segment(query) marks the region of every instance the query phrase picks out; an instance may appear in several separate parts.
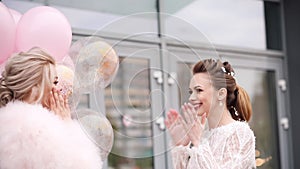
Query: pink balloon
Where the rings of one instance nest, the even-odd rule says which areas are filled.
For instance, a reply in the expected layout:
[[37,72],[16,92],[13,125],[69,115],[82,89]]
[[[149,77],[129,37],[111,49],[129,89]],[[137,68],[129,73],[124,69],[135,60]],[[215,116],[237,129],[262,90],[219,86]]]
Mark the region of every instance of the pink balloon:
[[16,34],[16,46],[18,51],[26,51],[35,46],[39,47],[43,49],[48,53],[53,56],[56,60],[61,61],[66,54],[67,54],[71,44],[72,36],[72,32],[71,27],[68,21],[64,15],[56,9],[51,7],[43,6],[39,6],[41,7],[36,7],[31,9],[24,14],[19,21]]
[[15,22],[16,25],[20,19],[22,15],[21,13],[15,10],[9,8],[9,11],[13,17],[13,18]]
[[4,70],[5,66],[5,62],[1,64],[0,65],[0,79],[2,77],[2,73]]
[[2,63],[11,55],[15,48],[15,43],[16,29],[16,25],[13,18],[8,9],[5,5],[0,2],[0,45],[0,64]]

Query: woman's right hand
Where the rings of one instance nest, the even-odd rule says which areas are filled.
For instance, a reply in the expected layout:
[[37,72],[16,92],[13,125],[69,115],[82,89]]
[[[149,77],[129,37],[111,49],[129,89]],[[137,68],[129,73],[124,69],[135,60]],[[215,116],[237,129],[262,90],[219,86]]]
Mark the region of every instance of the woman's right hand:
[[203,113],[203,115],[201,117],[197,115],[197,113],[193,106],[189,103],[185,103],[182,107],[183,114],[185,119],[181,122],[186,130],[191,141],[196,148],[199,145],[202,135],[206,121],[207,120],[206,113]]
[[50,108],[55,114],[59,116],[64,120],[70,120],[71,118],[71,112],[68,103],[68,99],[67,97],[63,97],[60,93],[56,88],[52,88],[52,90],[50,96]]
[[184,128],[183,124],[181,124],[182,120],[179,120],[182,118],[179,113],[175,110],[171,109],[167,114],[167,119],[165,120],[165,124],[172,138],[173,143],[177,146],[181,145],[185,146],[189,144],[190,142],[190,140],[186,131]]

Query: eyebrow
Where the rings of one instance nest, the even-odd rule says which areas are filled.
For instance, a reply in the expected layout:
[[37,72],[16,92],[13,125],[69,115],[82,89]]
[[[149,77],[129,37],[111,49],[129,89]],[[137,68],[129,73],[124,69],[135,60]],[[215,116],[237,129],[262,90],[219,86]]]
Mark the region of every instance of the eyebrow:
[[[194,89],[199,88],[197,87],[203,88],[199,85],[195,86],[194,85]],[[191,90],[191,88],[188,89]]]
[[198,85],[193,88],[197,88],[200,87],[201,88],[203,86]]

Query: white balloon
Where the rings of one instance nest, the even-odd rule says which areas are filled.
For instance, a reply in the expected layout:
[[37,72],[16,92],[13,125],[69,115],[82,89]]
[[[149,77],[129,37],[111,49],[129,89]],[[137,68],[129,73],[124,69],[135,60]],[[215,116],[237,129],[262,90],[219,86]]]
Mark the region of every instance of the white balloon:
[[112,148],[113,144],[114,136],[113,129],[110,122],[109,121],[102,113],[97,113],[97,112],[90,109],[80,109],[75,112],[77,112],[78,120],[89,137],[100,149],[101,151],[101,156],[102,160],[106,159]]

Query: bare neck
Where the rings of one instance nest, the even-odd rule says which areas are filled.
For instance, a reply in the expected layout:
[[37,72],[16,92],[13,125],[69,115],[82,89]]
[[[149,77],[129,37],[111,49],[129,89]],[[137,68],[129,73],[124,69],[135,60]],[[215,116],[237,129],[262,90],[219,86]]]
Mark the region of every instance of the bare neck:
[[208,121],[209,129],[217,128],[218,127],[229,124],[233,122],[235,122],[236,121],[232,118],[230,113],[228,109],[224,107],[220,110],[219,111],[217,110],[212,113],[211,116],[208,117]]

